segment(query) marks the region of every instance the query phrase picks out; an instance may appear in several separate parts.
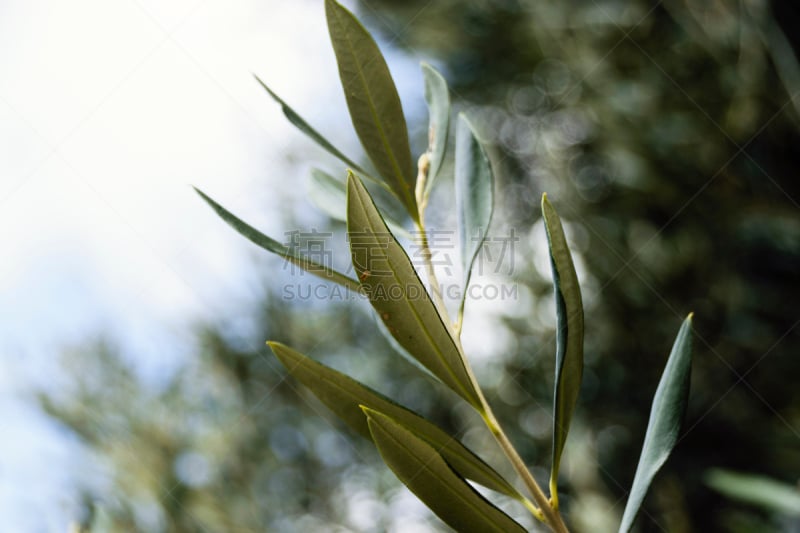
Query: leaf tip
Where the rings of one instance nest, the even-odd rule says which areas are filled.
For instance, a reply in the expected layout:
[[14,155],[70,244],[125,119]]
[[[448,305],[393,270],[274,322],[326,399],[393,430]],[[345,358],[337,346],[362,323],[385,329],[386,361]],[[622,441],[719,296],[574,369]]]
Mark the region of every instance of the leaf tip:
[[346,186],[348,203],[350,196],[350,191],[356,187],[358,178],[352,170],[348,168],[347,173]]
[[366,421],[369,428],[370,433],[374,436],[375,426],[381,424],[383,418],[389,418],[384,414],[363,404],[359,404],[358,406],[366,417]]
[[214,209],[217,210],[218,204],[199,188],[193,185],[191,186],[197,194],[209,205]]
[[258,83],[274,98],[276,98],[275,94],[258,75],[254,73],[252,73],[253,76]]
[[332,10],[336,9],[345,10],[345,8],[335,0],[325,0],[325,8],[326,14],[330,15],[332,12]]
[[545,220],[546,227],[548,227],[552,224],[554,219],[557,219],[557,215],[555,209],[551,203],[548,196],[546,192],[543,192],[542,195],[541,206],[542,214]]
[[302,364],[302,357],[287,346],[279,342],[273,341],[266,341],[266,343],[272,351],[274,355],[278,360],[290,374],[294,374],[294,371],[297,366]]
[[267,346],[271,349],[274,355],[280,359],[280,355],[279,352],[283,352],[287,347],[281,343],[274,341],[266,341]]
[[694,314],[693,310],[692,312],[689,313],[686,319],[686,321],[690,323],[691,324],[693,320]]

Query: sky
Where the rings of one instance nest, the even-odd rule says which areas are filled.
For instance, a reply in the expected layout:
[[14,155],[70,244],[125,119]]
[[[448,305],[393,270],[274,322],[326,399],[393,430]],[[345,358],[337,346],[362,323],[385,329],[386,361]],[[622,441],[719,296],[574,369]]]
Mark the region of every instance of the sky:
[[[143,377],[156,381],[191,356],[186,341],[188,324],[233,315],[255,300],[254,247],[225,226],[191,190],[193,184],[269,235],[281,237],[287,208],[302,220],[311,207],[305,197],[306,169],[296,160],[321,153],[291,126],[251,76],[256,73],[322,131],[334,135],[344,151],[357,154],[357,141],[345,115],[330,110],[345,110],[321,1],[121,0],[5,0],[0,3],[0,387],[0,513],[6,526],[19,531],[63,531],[75,510],[74,485],[90,460],[75,440],[36,410],[31,390],[56,390],[65,380],[58,371],[60,353],[104,331],[122,345]],[[419,106],[419,101],[406,102],[408,94],[422,95],[417,60],[395,54],[388,58],[407,108]]]

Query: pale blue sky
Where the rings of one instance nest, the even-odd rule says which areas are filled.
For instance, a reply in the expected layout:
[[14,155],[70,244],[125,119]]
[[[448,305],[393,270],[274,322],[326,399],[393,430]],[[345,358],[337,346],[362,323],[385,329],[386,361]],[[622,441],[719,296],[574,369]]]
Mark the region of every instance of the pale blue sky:
[[[6,0],[0,4],[0,365],[0,421],[0,512],[5,526],[20,531],[64,531],[75,507],[73,485],[77,479],[95,476],[80,448],[39,414],[28,399],[31,387],[57,388],[59,351],[106,330],[133,356],[142,375],[157,378],[191,355],[185,346],[188,323],[246,312],[246,304],[254,300],[253,246],[230,231],[193,193],[189,184],[197,185],[242,216],[273,235],[283,236],[280,212],[293,205],[302,219],[307,211],[304,166],[287,160],[287,154],[320,153],[292,127],[250,75],[256,73],[351,153],[357,153],[356,140],[344,116],[329,111],[344,108],[321,1],[121,0]],[[416,61],[398,57],[391,67],[403,70],[401,92],[420,83]],[[285,192],[275,195],[275,180]]]
[[[325,222],[306,197],[309,166],[330,158],[288,123],[280,110],[252,78],[254,72],[349,155],[361,152],[349,121],[327,32],[322,0],[172,0],[160,3],[154,0],[6,0],[0,4],[0,288],[0,512],[4,525],[19,531],[64,531],[76,512],[77,483],[104,484],[104,469],[72,436],[41,414],[31,398],[34,390],[58,391],[69,376],[60,371],[60,353],[102,333],[118,343],[143,379],[156,383],[192,357],[191,325],[203,320],[221,321],[248,330],[248,305],[257,302],[262,275],[253,268],[267,256],[220,221],[189,187],[194,184],[253,225],[280,239],[289,215],[307,230]],[[404,55],[382,42],[411,126],[426,127],[419,56]],[[482,301],[470,306],[468,317],[480,313],[479,326],[464,331],[478,358],[505,348],[507,343],[496,337],[489,351],[483,327],[491,327],[491,310],[504,302]]]

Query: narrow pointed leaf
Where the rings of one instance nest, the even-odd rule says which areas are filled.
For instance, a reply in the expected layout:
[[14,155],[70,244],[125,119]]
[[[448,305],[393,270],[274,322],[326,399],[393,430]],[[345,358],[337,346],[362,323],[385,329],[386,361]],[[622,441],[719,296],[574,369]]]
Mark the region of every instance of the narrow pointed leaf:
[[237,217],[213,200],[196,187],[195,190],[208,205],[229,225],[239,233],[261,248],[280,256],[310,273],[328,281],[336,282],[354,291],[359,291],[359,282],[329,267],[295,254],[286,246],[255,229]]
[[325,0],[328,27],[337,61],[340,77],[353,125],[368,155],[382,177],[401,200],[414,220],[419,219],[415,197],[416,172],[412,160],[406,123],[398,93],[385,60],[373,38],[354,15],[334,0]]
[[472,126],[464,115],[460,113],[456,133],[455,178],[456,197],[464,286],[462,293],[462,306],[466,296],[473,263],[483,245],[493,213],[493,174],[489,160]]
[[677,441],[682,421],[686,408],[690,385],[691,357],[691,339],[692,313],[682,323],[654,397],[641,454],[619,531],[628,532],[632,526],[653,478],[668,458]]
[[366,438],[371,438],[368,425],[360,406],[366,406],[386,414],[413,431],[437,450],[457,472],[463,476],[491,489],[518,499],[520,494],[498,473],[456,439],[435,425],[370,388],[337,371],[319,363],[288,347],[279,343],[269,342],[269,346],[290,374],[308,388],[330,409],[354,430]]
[[423,365],[449,387],[477,409],[481,404],[463,358],[447,326],[443,321],[407,255],[389,230],[368,192],[359,178],[350,172],[348,179],[348,235],[354,267],[361,282],[362,289],[394,338]]
[[553,277],[557,316],[556,363],[555,370],[554,415],[552,462],[550,485],[551,489],[551,497],[557,499],[557,483],[561,457],[578,397],[583,370],[584,317],[581,293],[573,262],[560,219],[545,195],[542,196],[542,208],[548,240]]
[[349,167],[363,175],[369,175],[359,165],[345,155],[321,134],[316,130],[282,99],[275,93],[257,76],[254,76],[256,80],[281,107],[284,114],[293,125],[313,140],[332,155],[342,161]]
[[425,196],[429,195],[443,162],[446,150],[449,130],[450,98],[447,83],[443,76],[429,64],[423,62],[421,66],[424,79],[424,94],[429,112],[429,139],[430,165],[424,191]]
[[477,492],[456,473],[434,447],[402,424],[387,415],[365,407],[364,411],[373,440],[385,462],[403,483],[426,505],[446,523],[457,531],[463,531],[509,533],[526,531],[520,525]]
[[[320,169],[314,168],[311,171],[311,182],[309,190],[309,197],[314,204],[334,220],[346,221],[346,184]],[[412,235],[406,230],[400,222],[385,216],[385,221],[393,233],[411,239]]]

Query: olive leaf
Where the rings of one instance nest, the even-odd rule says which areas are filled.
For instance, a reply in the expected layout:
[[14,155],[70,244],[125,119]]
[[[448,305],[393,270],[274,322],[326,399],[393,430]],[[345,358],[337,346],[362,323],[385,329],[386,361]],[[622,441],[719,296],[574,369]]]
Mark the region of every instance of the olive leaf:
[[556,508],[558,504],[557,485],[561,457],[580,389],[583,367],[584,319],[580,289],[571,254],[567,244],[560,219],[544,193],[542,200],[542,209],[548,241],[553,277],[557,316],[557,329],[553,431],[552,462],[550,484],[551,497]]
[[455,183],[460,245],[464,283],[459,312],[459,317],[462,313],[474,261],[482,247],[491,221],[493,210],[493,197],[494,177],[489,160],[471,124],[463,114],[459,114],[456,136],[455,173]]
[[524,528],[478,493],[453,470],[436,448],[392,417],[364,406],[364,411],[372,437],[384,461],[403,483],[442,520],[457,531],[494,532],[500,533],[525,532]]
[[690,385],[691,361],[691,338],[692,316],[691,312],[683,323],[676,338],[655,394],[653,402],[641,454],[619,530],[622,533],[628,532],[632,526],[653,478],[666,461],[676,443],[686,408]]
[[367,179],[385,185],[372,177],[360,166],[334,146],[331,142],[315,129],[256,75],[253,77],[281,107],[284,114],[289,121],[299,130],[313,140],[320,146],[332,155],[342,161],[350,168],[357,171]]
[[424,79],[424,95],[429,111],[429,166],[426,183],[424,185],[424,198],[428,197],[444,160],[448,140],[450,108],[450,97],[446,80],[437,70],[427,63],[422,62],[421,67]]
[[418,221],[418,211],[415,198],[416,173],[412,161],[406,122],[398,93],[385,60],[373,38],[353,14],[334,0],[326,0],[325,5],[328,27],[338,66],[341,81],[354,128],[369,157],[382,177],[406,207],[413,220]]
[[389,230],[368,192],[359,178],[351,172],[347,184],[348,236],[354,266],[364,292],[391,334],[403,347],[445,384],[477,409],[482,411],[480,400],[464,359],[448,327],[442,319],[406,253]]
[[486,487],[519,500],[520,495],[504,478],[455,438],[422,417],[359,382],[308,357],[280,343],[267,342],[272,351],[291,375],[311,390],[321,401],[354,430],[366,438],[371,438],[367,422],[359,406],[366,406],[386,414],[410,429],[436,449],[459,474]]
[[239,233],[261,248],[280,256],[310,273],[315,275],[325,280],[335,282],[355,291],[359,290],[359,282],[329,267],[296,254],[288,247],[255,229],[234,215],[216,202],[199,189],[194,188],[204,201],[229,225]]

